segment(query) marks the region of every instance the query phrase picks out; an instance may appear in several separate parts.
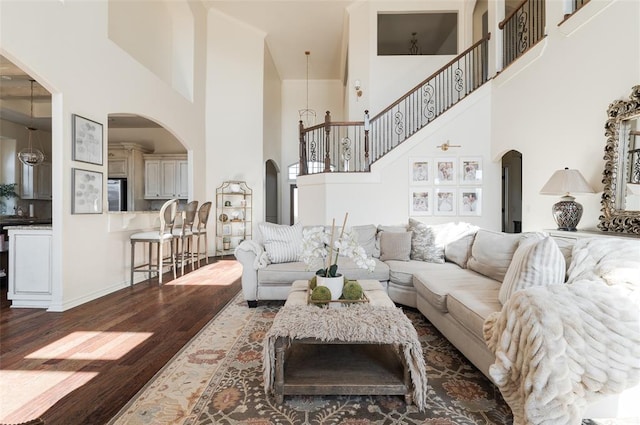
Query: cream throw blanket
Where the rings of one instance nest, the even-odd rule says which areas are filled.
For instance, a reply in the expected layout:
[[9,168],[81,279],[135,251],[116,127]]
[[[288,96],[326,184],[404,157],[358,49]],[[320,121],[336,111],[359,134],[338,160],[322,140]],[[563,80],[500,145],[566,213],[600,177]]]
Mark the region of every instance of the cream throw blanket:
[[275,362],[275,341],[277,337],[288,337],[293,339],[310,338],[317,338],[324,341],[335,340],[359,342],[365,341],[374,343],[399,345],[408,367],[414,387],[414,396],[415,404],[420,410],[424,410],[426,404],[427,386],[426,367],[417,333],[411,322],[399,308],[375,306],[368,304],[358,304],[335,309],[326,309],[311,305],[295,305],[282,307],[274,319],[272,326],[266,335],[263,350],[264,386],[267,393],[272,391],[274,382]]
[[[638,245],[629,247],[632,251],[609,248],[607,257],[594,258],[593,254],[603,247],[603,242],[576,244],[573,255],[588,264],[593,272],[588,275],[581,270],[570,270],[579,278],[571,283],[530,288],[513,294],[501,311],[489,315],[484,325],[484,338],[497,359],[489,371],[514,414],[514,424],[579,424],[588,402],[604,395],[618,393],[640,382],[640,283],[640,267],[634,258],[620,258],[625,252],[639,256]],[[631,264],[636,273],[628,273]],[[617,255],[619,267],[613,266]]]

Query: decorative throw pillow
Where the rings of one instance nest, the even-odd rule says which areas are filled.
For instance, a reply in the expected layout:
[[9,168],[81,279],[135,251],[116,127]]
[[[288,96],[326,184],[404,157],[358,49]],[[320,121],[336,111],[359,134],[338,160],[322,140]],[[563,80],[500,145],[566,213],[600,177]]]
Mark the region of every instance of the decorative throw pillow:
[[380,239],[380,245],[381,253],[380,260],[384,261],[389,260],[410,261],[411,243],[412,232],[382,232]]
[[410,218],[408,230],[412,233],[411,243],[410,259],[435,263],[444,263],[444,246],[437,246],[435,242],[435,235],[432,226],[430,226],[417,220]]
[[359,226],[354,226],[350,229],[357,235],[358,243],[365,251],[368,256],[374,256],[376,253],[376,241],[377,227],[374,225],[363,225]]
[[513,293],[534,286],[543,286],[563,283],[565,276],[565,261],[562,253],[554,240],[548,236],[542,239],[534,238],[523,239],[514,254],[499,292],[499,300],[502,304],[506,303]]
[[391,226],[379,225],[377,228],[376,240],[376,244],[374,254],[373,252],[373,257],[380,258],[380,241],[381,235],[385,232],[394,232],[399,233],[397,232],[403,233],[407,231],[406,226],[399,225],[395,226]]
[[283,225],[279,225],[268,223],[260,223],[259,227],[262,234],[263,242],[268,258],[271,263],[282,263],[298,261],[302,240],[302,226],[299,222],[291,226]]

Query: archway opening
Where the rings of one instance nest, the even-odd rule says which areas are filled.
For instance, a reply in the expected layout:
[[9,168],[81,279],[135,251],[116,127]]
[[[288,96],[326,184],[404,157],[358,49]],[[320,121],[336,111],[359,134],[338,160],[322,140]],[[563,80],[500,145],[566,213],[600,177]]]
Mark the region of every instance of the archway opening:
[[502,231],[508,233],[520,233],[522,230],[522,153],[512,150],[502,156]]

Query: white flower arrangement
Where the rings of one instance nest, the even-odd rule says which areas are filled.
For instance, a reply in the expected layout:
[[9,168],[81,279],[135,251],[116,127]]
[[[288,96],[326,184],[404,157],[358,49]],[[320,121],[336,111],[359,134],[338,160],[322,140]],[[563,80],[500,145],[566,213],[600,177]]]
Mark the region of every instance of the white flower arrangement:
[[[303,230],[302,250],[300,256],[300,260],[306,264],[309,271],[314,267],[321,267],[316,271],[316,275],[327,277],[334,277],[338,276],[338,267],[337,262],[339,254],[351,258],[358,267],[372,271],[375,269],[375,260],[367,256],[366,252],[358,243],[356,234],[343,226],[339,237],[335,238],[335,219],[330,230],[323,227],[317,227]],[[346,224],[347,214],[344,223]]]

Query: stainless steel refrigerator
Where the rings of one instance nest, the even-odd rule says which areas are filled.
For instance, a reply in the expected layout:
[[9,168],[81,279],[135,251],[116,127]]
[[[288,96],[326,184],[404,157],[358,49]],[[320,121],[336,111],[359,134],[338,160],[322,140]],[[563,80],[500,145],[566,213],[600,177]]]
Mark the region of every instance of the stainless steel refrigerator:
[[107,180],[108,200],[108,207],[109,211],[127,211],[127,178],[111,178]]

